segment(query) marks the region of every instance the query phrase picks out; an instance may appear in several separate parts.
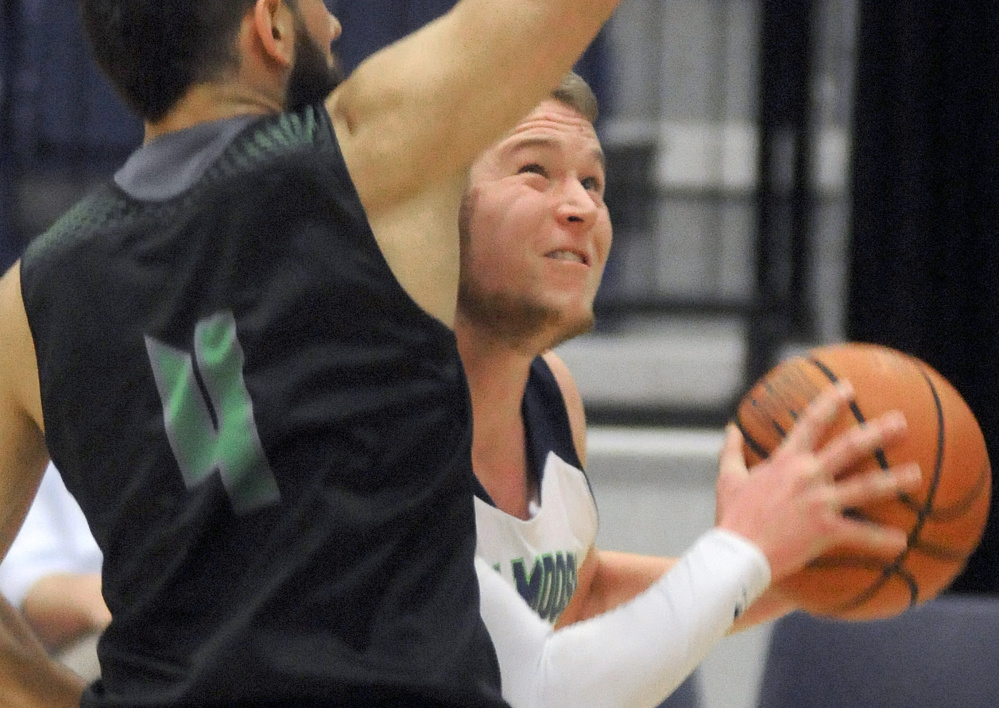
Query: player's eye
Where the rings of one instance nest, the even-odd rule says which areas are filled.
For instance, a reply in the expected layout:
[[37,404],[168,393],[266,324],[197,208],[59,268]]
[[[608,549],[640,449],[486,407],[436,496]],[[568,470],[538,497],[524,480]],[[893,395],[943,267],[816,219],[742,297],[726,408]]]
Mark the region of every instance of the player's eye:
[[588,177],[581,180],[581,184],[583,185],[585,189],[599,192],[602,186],[602,182],[599,178],[595,177]]
[[527,163],[518,170],[518,174],[536,174],[547,177],[547,172],[544,167],[537,163]]

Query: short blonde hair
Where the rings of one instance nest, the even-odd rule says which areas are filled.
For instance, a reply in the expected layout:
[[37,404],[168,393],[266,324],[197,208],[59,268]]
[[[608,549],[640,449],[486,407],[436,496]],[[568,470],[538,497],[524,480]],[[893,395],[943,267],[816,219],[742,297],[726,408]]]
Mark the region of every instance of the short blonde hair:
[[569,72],[551,94],[551,98],[577,111],[592,123],[596,122],[599,111],[598,101],[591,87],[582,77],[574,72]]

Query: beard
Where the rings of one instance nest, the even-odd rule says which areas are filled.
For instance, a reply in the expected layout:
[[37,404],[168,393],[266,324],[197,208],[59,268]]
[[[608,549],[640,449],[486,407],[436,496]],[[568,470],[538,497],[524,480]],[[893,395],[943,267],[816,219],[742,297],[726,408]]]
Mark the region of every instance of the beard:
[[288,79],[285,95],[285,109],[294,112],[323,101],[344,79],[343,72],[339,62],[335,58],[332,67],[328,62],[326,55],[308,33],[304,23],[299,22],[296,30],[295,61]]
[[465,256],[470,247],[471,229],[475,208],[475,197],[472,191],[466,191],[461,202],[459,212],[459,236],[462,252],[457,307],[460,315],[477,329],[521,352],[533,356],[592,329],[595,321],[592,311],[573,319],[566,318],[557,308],[546,305],[528,297],[488,291],[480,287],[472,275],[473,269],[466,261]]
[[501,293],[483,291],[468,278],[462,277],[459,286],[458,309],[463,317],[475,328],[506,344],[516,351],[534,356],[592,329],[595,319],[592,312],[569,319],[556,308],[545,305],[526,297],[519,297]]

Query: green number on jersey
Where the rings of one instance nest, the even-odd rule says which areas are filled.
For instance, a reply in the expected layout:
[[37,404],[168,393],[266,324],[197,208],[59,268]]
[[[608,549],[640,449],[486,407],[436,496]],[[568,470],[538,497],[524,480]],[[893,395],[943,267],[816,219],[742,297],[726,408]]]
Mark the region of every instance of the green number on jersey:
[[231,312],[221,312],[198,322],[194,334],[194,354],[197,368],[205,393],[197,380],[194,360],[190,354],[146,335],[145,343],[162,403],[166,433],[187,487],[192,489],[218,471],[236,513],[245,514],[278,501],[280,496],[275,479],[262,447],[253,414],[252,402],[243,377],[244,354],[237,338],[235,320]]

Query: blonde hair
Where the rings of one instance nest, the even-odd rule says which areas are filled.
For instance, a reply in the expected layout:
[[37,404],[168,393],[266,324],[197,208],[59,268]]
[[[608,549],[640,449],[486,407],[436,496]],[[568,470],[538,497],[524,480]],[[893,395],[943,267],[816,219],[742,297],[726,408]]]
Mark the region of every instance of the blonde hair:
[[552,98],[577,111],[593,124],[596,120],[599,112],[598,101],[593,91],[584,78],[574,72],[569,72],[551,94]]

